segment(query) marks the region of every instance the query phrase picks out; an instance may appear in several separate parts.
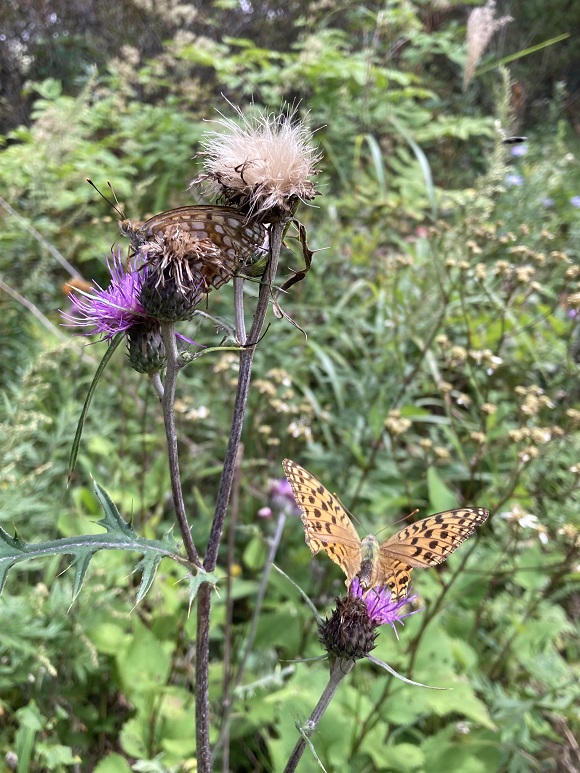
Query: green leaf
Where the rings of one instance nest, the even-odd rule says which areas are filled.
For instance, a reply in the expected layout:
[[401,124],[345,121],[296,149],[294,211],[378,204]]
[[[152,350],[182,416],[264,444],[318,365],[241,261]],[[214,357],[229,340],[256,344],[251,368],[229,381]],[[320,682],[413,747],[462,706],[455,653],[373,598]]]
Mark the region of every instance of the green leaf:
[[132,768],[123,756],[119,754],[110,754],[100,761],[94,769],[94,773],[131,773]]
[[[384,742],[373,746],[365,743],[364,748],[372,757],[377,769],[386,769],[400,773],[413,773],[425,770],[425,756],[422,750],[415,745],[408,743],[404,743],[384,746]],[[380,735],[384,735],[384,729],[379,727]]]
[[263,539],[256,537],[251,539],[245,549],[243,555],[244,564],[251,570],[256,571],[263,567],[266,559],[268,551]]
[[[72,555],[71,565],[75,573],[73,588],[73,601],[77,598],[81,590],[89,564],[96,552],[102,549],[135,551],[144,556],[136,567],[144,572],[137,600],[141,600],[150,588],[161,559],[167,556],[190,568],[190,563],[177,552],[176,544],[167,534],[163,541],[145,539],[138,536],[131,527],[120,515],[117,509],[103,488],[95,484],[96,495],[105,512],[105,517],[97,523],[107,531],[105,533],[82,535],[35,543],[24,543],[17,534],[13,538],[0,527],[0,593],[4,586],[8,572],[15,564],[30,559],[61,555]],[[199,570],[201,574],[199,582],[217,580],[214,576]]]
[[459,505],[458,501],[455,495],[446,485],[435,468],[432,465],[428,470],[427,474],[428,492],[431,512],[439,512],[452,509],[456,509]]
[[159,692],[161,686],[165,685],[171,669],[171,654],[153,634],[150,630],[136,621],[134,636],[127,649],[122,650],[117,657],[117,662],[120,675],[125,685],[138,692]]

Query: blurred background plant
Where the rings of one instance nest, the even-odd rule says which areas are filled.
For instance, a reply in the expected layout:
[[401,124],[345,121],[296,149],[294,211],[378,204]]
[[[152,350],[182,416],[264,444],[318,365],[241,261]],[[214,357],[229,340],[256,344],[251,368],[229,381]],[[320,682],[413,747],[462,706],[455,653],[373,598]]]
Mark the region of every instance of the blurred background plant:
[[[30,541],[89,532],[101,515],[88,475],[103,483],[122,514],[146,537],[160,537],[172,519],[161,417],[152,388],[116,356],[94,399],[70,493],[64,494],[68,455],[82,403],[101,353],[60,329],[57,310],[69,306],[64,285],[70,279],[105,281],[105,259],[117,237],[116,216],[84,181],[89,176],[103,189],[110,179],[126,216],[139,218],[192,201],[187,188],[208,120],[230,110],[221,93],[237,104],[277,107],[283,100],[300,101],[324,154],[321,197],[300,213],[316,252],[310,275],[281,299],[284,309],[309,336],[275,317],[257,351],[230,551],[225,546],[218,566],[231,577],[231,615],[224,596],[215,598],[210,678],[217,738],[225,651],[232,644],[234,662],[243,650],[275,522],[256,515],[268,502],[268,479],[281,477],[281,458],[290,457],[307,467],[359,517],[365,531],[378,532],[419,507],[422,515],[467,503],[490,508],[492,521],[439,571],[421,572],[413,580],[426,612],[409,618],[398,642],[385,631],[375,654],[414,680],[454,688],[442,693],[402,686],[367,664],[347,678],[311,741],[327,769],[415,771],[570,770],[578,769],[578,610],[580,403],[580,174],[577,129],[578,86],[572,75],[579,40],[567,40],[515,61],[510,78],[494,62],[579,26],[560,3],[541,4],[541,40],[529,3],[497,8],[515,18],[494,37],[468,90],[462,92],[466,6],[451,4],[437,12],[421,3],[364,6],[174,3],[144,9],[133,3],[79,5],[70,1],[47,5],[6,3],[3,7],[0,180],[2,197],[23,219],[1,209],[2,318],[0,525]],[[135,610],[131,557],[111,552],[96,557],[82,595],[69,612],[71,580],[60,561],[20,565],[12,571],[0,602],[0,748],[9,767],[16,756],[33,770],[194,770],[192,679],[195,615],[187,617],[187,591],[175,566],[163,563],[153,588]],[[254,641],[231,713],[229,768],[238,771],[281,770],[297,737],[295,721],[308,715],[327,681],[326,664],[290,662],[321,654],[312,615],[292,586],[272,572]],[[233,352],[196,362],[183,372],[178,405],[185,491],[196,544],[206,540],[228,432],[238,362]],[[323,557],[311,561],[299,519],[287,519],[277,562],[325,611],[343,588],[339,571]],[[217,345],[223,334],[203,319],[189,326],[190,338]],[[210,296],[208,312],[217,317],[231,316],[232,287]],[[525,145],[503,146],[494,120],[507,132],[528,135]],[[285,270],[301,266],[300,245],[288,239]],[[301,771],[318,769],[313,757],[304,756]]]

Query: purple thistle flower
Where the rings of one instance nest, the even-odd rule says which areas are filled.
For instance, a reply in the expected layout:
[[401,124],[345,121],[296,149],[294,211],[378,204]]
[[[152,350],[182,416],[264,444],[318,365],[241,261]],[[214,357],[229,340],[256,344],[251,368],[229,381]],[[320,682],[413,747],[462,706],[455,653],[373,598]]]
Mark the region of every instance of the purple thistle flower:
[[570,198],[570,202],[574,207],[579,208],[580,208],[580,195],[577,195]]
[[385,587],[371,589],[365,592],[361,587],[359,579],[355,577],[350,586],[350,594],[354,597],[362,600],[365,604],[368,616],[373,626],[378,627],[385,624],[391,625],[398,640],[398,634],[395,623],[403,624],[403,619],[422,610],[414,610],[401,614],[402,608],[418,598],[418,594],[406,595],[399,602],[394,599],[390,590]]
[[274,510],[283,512],[287,515],[299,516],[301,511],[296,502],[290,483],[285,479],[279,479],[271,480],[269,484],[269,490],[270,504]]
[[112,277],[109,287],[105,290],[95,283],[96,290],[90,294],[79,289],[69,295],[75,313],[60,312],[67,325],[90,328],[85,335],[97,333],[101,336],[101,340],[111,340],[118,332],[127,332],[133,327],[153,320],[140,303],[140,292],[147,275],[147,268],[133,263],[128,271],[124,268],[120,247],[117,256],[106,262]]

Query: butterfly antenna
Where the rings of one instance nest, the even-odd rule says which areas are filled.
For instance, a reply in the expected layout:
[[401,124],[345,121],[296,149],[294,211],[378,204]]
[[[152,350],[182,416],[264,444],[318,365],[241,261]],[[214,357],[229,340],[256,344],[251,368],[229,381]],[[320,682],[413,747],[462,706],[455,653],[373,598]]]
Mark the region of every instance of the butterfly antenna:
[[390,525],[385,527],[378,532],[375,536],[380,536],[381,532],[385,530],[406,522],[413,516],[419,512],[418,508],[413,509],[409,514]]
[[124,214],[120,208],[119,203],[110,183],[110,182],[107,183],[112,191],[116,204],[109,200],[98,188],[90,178],[86,178],[87,181],[107,203],[115,210],[122,220],[126,220]]
[[117,211],[122,214],[123,218],[124,220],[124,214],[122,213],[121,206],[116,195],[116,194],[110,181],[107,181],[107,184],[112,194],[114,199],[117,206]]
[[359,525],[360,528],[364,530],[364,526],[360,519],[349,510],[344,503],[340,499],[336,493],[334,492],[333,496],[335,497],[350,518]]

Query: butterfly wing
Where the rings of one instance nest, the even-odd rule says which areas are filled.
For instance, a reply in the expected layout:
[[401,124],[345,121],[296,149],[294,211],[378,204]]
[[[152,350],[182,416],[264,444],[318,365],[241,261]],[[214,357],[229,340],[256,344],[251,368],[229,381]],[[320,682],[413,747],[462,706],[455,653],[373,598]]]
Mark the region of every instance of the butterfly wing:
[[241,213],[231,207],[209,206],[198,205],[178,208],[161,213],[144,222],[140,229],[144,237],[151,237],[171,226],[178,226],[200,241],[206,239],[217,245],[238,266],[242,260],[248,259],[254,255],[264,241],[265,230],[263,225],[248,219]]
[[330,559],[341,567],[347,577],[346,583],[347,587],[360,569],[361,561],[361,541],[345,509],[336,497],[331,494],[314,476],[291,460],[285,459],[282,464],[297,503],[302,512],[301,519],[304,526],[306,543],[310,548],[313,556],[321,550],[327,553]]
[[189,262],[189,273],[193,274],[198,271],[206,290],[219,288],[246,265],[254,264],[261,256],[265,233],[264,225],[248,219],[241,213],[230,207],[194,205],[169,210],[156,215],[141,224],[125,220],[120,223],[121,233],[129,237],[133,249],[138,250],[156,237],[162,237],[162,242],[169,255],[176,254],[187,257]]
[[404,528],[381,544],[379,550],[375,585],[387,585],[398,600],[407,593],[411,568],[428,568],[441,563],[475,531],[489,516],[489,511],[483,508],[468,507],[442,512],[428,517]]

